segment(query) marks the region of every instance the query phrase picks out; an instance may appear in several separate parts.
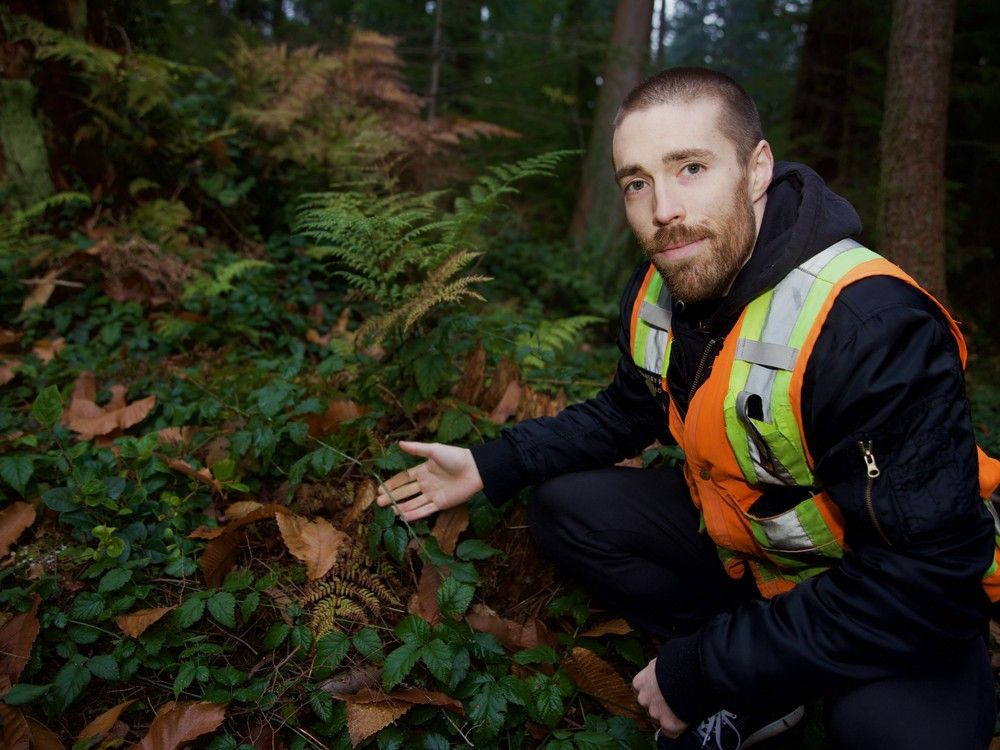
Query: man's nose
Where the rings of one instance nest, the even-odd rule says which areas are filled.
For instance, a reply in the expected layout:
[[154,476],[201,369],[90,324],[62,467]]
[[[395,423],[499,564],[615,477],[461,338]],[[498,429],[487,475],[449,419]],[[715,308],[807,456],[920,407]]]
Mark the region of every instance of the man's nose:
[[661,186],[657,186],[654,192],[654,201],[653,220],[655,225],[662,226],[683,222],[685,215],[683,204],[672,192]]

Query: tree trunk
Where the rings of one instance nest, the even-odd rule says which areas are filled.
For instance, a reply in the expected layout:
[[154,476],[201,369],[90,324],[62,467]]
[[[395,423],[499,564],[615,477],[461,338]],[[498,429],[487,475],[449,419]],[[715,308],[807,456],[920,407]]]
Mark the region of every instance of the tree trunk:
[[881,138],[881,173],[879,199],[879,249],[888,257],[899,263],[943,303],[946,299],[944,224],[944,163],[947,121],[949,74],[955,13],[955,0],[894,0],[886,86],[885,112]]
[[570,229],[571,242],[583,262],[591,271],[605,275],[613,268],[614,258],[609,258],[612,249],[620,238],[625,224],[621,196],[613,180],[610,167],[611,125],[617,109],[625,95],[642,79],[648,57],[652,24],[653,0],[618,0],[614,17],[611,41],[603,69],[603,82],[597,99],[589,142],[583,166],[577,201]]
[[427,120],[435,119],[437,112],[437,98],[440,82],[440,74],[442,51],[443,11],[444,0],[435,0],[435,17],[431,57],[432,61],[428,100]]

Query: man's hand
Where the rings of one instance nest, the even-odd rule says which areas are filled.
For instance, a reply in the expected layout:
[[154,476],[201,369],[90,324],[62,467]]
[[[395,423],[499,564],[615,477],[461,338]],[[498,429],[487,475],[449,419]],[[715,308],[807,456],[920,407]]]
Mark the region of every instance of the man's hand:
[[425,462],[391,477],[380,488],[376,500],[379,506],[388,506],[395,500],[395,512],[407,521],[419,520],[439,511],[460,505],[484,487],[470,450],[449,445],[400,441],[400,448],[408,454],[428,458]]
[[649,715],[659,726],[664,735],[670,738],[676,738],[687,729],[687,724],[677,717],[666,702],[657,683],[655,671],[656,659],[652,659],[633,679],[632,684],[636,692],[637,702],[646,710]]

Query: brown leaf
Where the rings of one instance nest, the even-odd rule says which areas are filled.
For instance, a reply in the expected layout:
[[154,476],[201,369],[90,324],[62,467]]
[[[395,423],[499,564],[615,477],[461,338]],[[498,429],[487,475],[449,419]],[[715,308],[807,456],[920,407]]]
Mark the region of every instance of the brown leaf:
[[117,616],[115,622],[123,633],[133,638],[139,638],[143,632],[174,608],[172,607],[160,607],[143,609]]
[[218,538],[208,541],[199,560],[199,564],[207,585],[213,589],[221,586],[227,574],[235,567],[236,561],[241,543],[245,537],[241,534],[226,534]]
[[347,534],[335,528],[327,521],[323,519],[310,520],[293,514],[282,514],[277,517],[278,526],[286,546],[293,555],[306,564],[309,580],[316,580],[322,577],[334,564],[341,547],[351,539]]
[[629,717],[644,723],[645,713],[637,703],[633,691],[612,665],[590,650],[580,647],[574,647],[569,656],[562,661],[561,667],[573,680],[581,691],[595,697],[606,710],[613,714]]
[[333,694],[353,694],[364,688],[376,688],[381,682],[381,666],[370,664],[364,664],[340,672],[331,678],[319,684],[320,689]]
[[150,396],[126,405],[125,398],[126,387],[118,384],[111,387],[112,398],[104,408],[96,404],[96,383],[93,373],[83,371],[78,378],[70,401],[63,413],[63,423],[85,440],[114,433],[119,430],[127,429],[145,419],[155,406],[157,397]]
[[413,704],[402,701],[387,701],[385,702],[364,704],[360,703],[349,703],[347,707],[347,726],[352,747],[356,747],[363,741],[403,716],[412,708]]
[[491,376],[489,387],[483,396],[479,405],[484,409],[493,409],[495,405],[499,403],[508,389],[510,383],[519,380],[520,374],[519,368],[512,360],[505,356],[498,363]]
[[137,701],[133,700],[125,701],[102,713],[89,722],[79,734],[76,740],[80,740],[98,736],[109,732],[113,729],[121,714]]
[[459,537],[469,524],[469,510],[466,503],[440,512],[430,535],[437,539],[442,550],[449,555],[453,554]]
[[0,328],[0,349],[5,348],[17,343],[23,336],[23,332],[4,328]]
[[204,539],[214,539],[233,532],[242,527],[258,521],[271,518],[278,514],[285,514],[289,512],[287,506],[275,504],[258,505],[258,507],[220,527],[212,528],[201,526],[189,533],[189,538]]
[[9,359],[0,359],[0,387],[10,382],[17,374],[15,369],[21,365],[21,360],[16,358]]
[[473,605],[465,619],[474,630],[492,634],[507,649],[513,651],[533,648],[541,643],[553,646],[557,644],[556,640],[547,630],[544,624],[537,619],[523,624],[510,620],[502,618],[487,606],[478,603]]
[[598,637],[606,634],[625,635],[634,631],[625,619],[617,618],[599,624],[583,633],[578,637]]
[[24,716],[16,709],[0,702],[0,747],[4,750],[29,750],[30,731]]
[[225,509],[225,518],[231,521],[239,519],[263,507],[262,503],[252,500],[245,500],[232,503]]
[[30,717],[26,717],[29,730],[30,739],[30,743],[32,750],[64,750],[64,746],[55,733],[36,720]]
[[489,415],[489,419],[495,423],[502,424],[517,414],[521,399],[521,385],[515,380],[509,382],[500,400]]
[[33,524],[36,518],[36,512],[34,506],[26,502],[20,501],[15,501],[0,511],[0,557],[4,557],[9,551],[11,546],[23,532]]
[[25,298],[22,304],[21,312],[24,312],[34,307],[45,305],[54,291],[55,287],[54,283],[58,278],[63,269],[60,268],[50,269],[44,276],[37,279],[31,279],[30,287],[31,291]]
[[321,437],[336,431],[343,422],[360,417],[368,412],[367,408],[350,399],[334,399],[328,405],[324,413],[320,415],[314,414],[307,415],[306,420],[309,426],[309,432],[312,437]]
[[40,598],[37,594],[32,594],[33,602],[30,610],[16,615],[9,620],[0,630],[0,674],[8,677],[12,683],[16,683],[29,658],[33,644],[39,632],[40,627],[37,615]]
[[190,464],[182,459],[170,458],[158,454],[158,457],[162,460],[172,469],[190,478],[209,486],[212,490],[218,494],[222,494],[222,486],[220,482],[213,477],[210,470],[206,467],[196,469]]
[[483,388],[485,376],[486,353],[480,341],[469,356],[466,362],[463,373],[455,392],[456,398],[468,404],[476,404]]
[[261,723],[249,729],[247,738],[254,750],[285,750],[285,746],[277,732],[269,725],[265,723]]
[[50,341],[49,339],[40,339],[35,342],[32,348],[32,352],[44,363],[49,363],[58,355],[65,346],[65,339],[61,337]]
[[359,484],[355,492],[354,501],[351,508],[342,521],[341,525],[346,527],[355,522],[371,505],[374,501],[376,496],[376,486],[373,480],[365,480]]
[[431,691],[420,688],[411,688],[387,694],[377,689],[365,687],[352,694],[339,694],[334,697],[349,703],[367,705],[390,702],[402,701],[414,705],[432,705],[449,709],[464,714],[464,705],[458,700],[441,692]]
[[226,704],[191,701],[171,701],[161,706],[146,735],[132,750],[175,750],[191,740],[217,729],[225,719]]
[[407,608],[410,613],[418,615],[433,626],[441,622],[441,615],[436,595],[442,581],[443,577],[438,568],[428,563],[423,566],[418,584],[417,590],[411,597]]

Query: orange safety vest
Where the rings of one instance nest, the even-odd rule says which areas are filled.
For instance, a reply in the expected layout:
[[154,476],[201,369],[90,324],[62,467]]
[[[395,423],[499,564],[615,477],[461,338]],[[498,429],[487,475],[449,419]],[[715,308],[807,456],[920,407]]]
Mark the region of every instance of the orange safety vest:
[[[851,240],[842,240],[793,270],[781,282],[749,303],[725,340],[708,377],[694,395],[683,420],[672,401],[668,417],[671,433],[685,454],[684,470],[693,500],[730,576],[740,579],[749,567],[763,596],[770,597],[791,589],[796,583],[828,570],[842,557],[845,547],[842,515],[833,499],[817,485],[813,473],[814,461],[802,435],[801,385],[812,351],[829,312],[841,290],[860,279],[877,275],[892,276],[920,288],[916,282],[895,265]],[[671,299],[660,275],[650,266],[633,306],[630,331],[633,360],[642,370],[660,374],[660,387],[668,394],[666,378],[672,340],[670,329]],[[992,564],[984,575],[984,587],[991,600],[1000,601],[1000,520],[987,499],[1000,485],[1000,462],[978,449],[980,493],[994,518],[998,544]],[[815,494],[791,509],[772,517],[756,517],[750,511],[769,485],[809,487]],[[881,534],[871,495],[872,483],[878,481],[877,447],[861,442],[858,455],[868,466],[866,504],[876,530]],[[940,307],[956,340],[963,366],[966,360],[966,344],[953,318]]]

